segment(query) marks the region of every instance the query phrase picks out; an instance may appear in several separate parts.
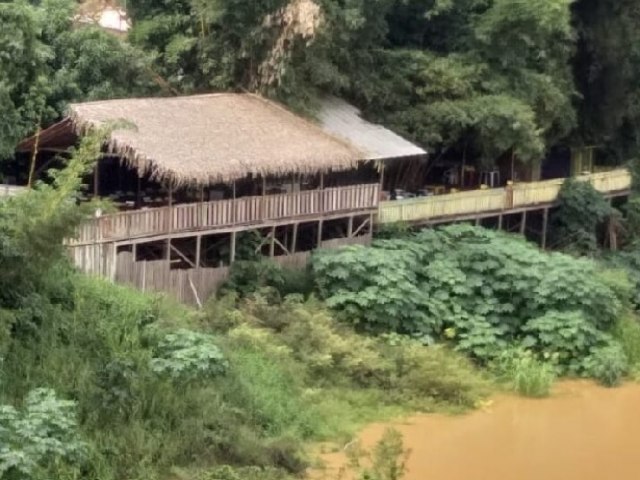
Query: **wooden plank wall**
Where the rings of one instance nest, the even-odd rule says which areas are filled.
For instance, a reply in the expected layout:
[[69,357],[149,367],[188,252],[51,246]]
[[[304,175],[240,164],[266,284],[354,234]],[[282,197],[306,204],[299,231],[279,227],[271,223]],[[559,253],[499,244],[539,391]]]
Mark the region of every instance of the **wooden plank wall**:
[[[230,267],[189,269],[170,269],[168,262],[164,260],[139,262],[134,261],[132,252],[120,252],[117,256],[114,274],[114,280],[119,283],[127,284],[142,291],[153,292],[164,292],[179,301],[188,304],[197,304],[196,293],[200,302],[204,302],[217,291],[220,286],[229,276]],[[309,262],[312,252],[308,251],[272,258],[273,261],[287,268],[304,268]],[[337,239],[322,242],[322,248],[335,248],[347,245],[366,245],[371,243],[371,234],[358,237]],[[86,272],[101,275],[98,268]],[[76,247],[76,250],[80,249],[85,247]]]
[[72,261],[77,268],[84,273],[91,275],[96,275],[111,279],[113,279],[116,271],[114,245],[113,243],[104,243],[100,244],[85,245],[69,247],[68,251]]
[[154,261],[135,262],[131,252],[120,252],[117,257],[117,264],[115,280],[120,283],[126,284],[147,292],[162,292],[166,293],[178,301],[189,304],[197,304],[196,291],[199,300],[204,303],[228,277],[229,267],[213,268],[185,269],[170,269],[166,260]]

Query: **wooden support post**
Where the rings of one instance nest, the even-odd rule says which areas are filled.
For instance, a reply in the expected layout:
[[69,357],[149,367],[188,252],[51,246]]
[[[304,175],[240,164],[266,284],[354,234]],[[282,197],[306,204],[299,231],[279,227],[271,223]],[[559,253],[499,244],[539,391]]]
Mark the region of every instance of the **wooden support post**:
[[[133,243],[132,248],[132,253],[133,261],[135,262],[137,259],[137,248],[138,244],[137,243]],[[117,251],[117,248],[116,249]]]
[[503,216],[501,213],[498,217],[498,230],[502,230],[503,226]]
[[201,252],[202,236],[200,235],[196,237],[196,252],[195,265],[198,270],[201,266]]
[[100,179],[99,170],[100,163],[98,159],[95,164],[94,173],[94,190],[93,195],[96,199],[99,195],[99,183]]
[[[171,183],[169,183],[168,200],[168,223],[167,228],[169,234],[173,231],[173,187]],[[166,254],[165,258],[168,265],[170,265],[171,253],[171,238],[168,238],[166,246]]]
[[481,220],[478,216],[475,220],[475,226],[478,227],[481,225]]
[[290,251],[292,254],[296,252],[297,244],[298,228],[299,224],[295,223],[293,226],[293,232],[291,244]]
[[548,222],[549,212],[549,208],[545,208],[543,211],[543,223],[542,232],[541,247],[543,250],[546,249],[547,238]]
[[527,213],[526,209],[525,211],[522,212],[522,217],[520,227],[520,233],[521,235],[525,235],[526,231]]
[[231,238],[230,259],[230,264],[234,263],[235,261],[236,253],[236,249],[237,233],[238,232],[234,231],[231,234]]
[[348,220],[348,227],[347,238],[352,238],[353,234],[353,227],[354,217],[352,216],[350,216]]
[[137,179],[136,188],[136,208],[140,208],[142,205],[142,201],[141,182],[141,178],[139,173],[138,175],[136,175]]
[[384,185],[385,167],[385,163],[382,161],[380,172],[380,191],[381,193],[384,189]]
[[323,221],[324,220],[320,219],[318,225],[317,247],[317,248],[321,248],[322,242],[323,225]]
[[276,228],[277,227],[273,226],[271,232],[270,237],[270,245],[269,254],[272,259],[275,255],[275,242]]

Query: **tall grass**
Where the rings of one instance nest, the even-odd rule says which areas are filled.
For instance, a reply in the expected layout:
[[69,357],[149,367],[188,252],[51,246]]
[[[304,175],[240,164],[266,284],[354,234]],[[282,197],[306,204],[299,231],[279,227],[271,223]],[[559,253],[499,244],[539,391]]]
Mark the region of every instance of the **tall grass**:
[[[90,446],[88,462],[78,467],[80,476],[87,479],[164,479],[169,471],[181,471],[179,478],[284,478],[288,475],[300,475],[306,466],[304,442],[349,437],[364,424],[411,408],[470,407],[486,392],[486,385],[466,359],[444,348],[426,348],[416,342],[399,338],[369,338],[338,324],[319,302],[298,297],[274,304],[257,295],[239,303],[224,300],[199,313],[109,283],[77,276],[73,278],[73,299],[62,306],[50,303],[34,304],[31,311],[19,311],[21,326],[41,317],[39,328],[11,334],[3,356],[0,404],[19,404],[31,388],[52,387],[60,397],[76,401],[80,433]],[[160,341],[169,332],[187,328],[210,334],[229,364],[225,374],[212,377],[183,379],[160,375],[152,366]],[[63,465],[48,473],[51,478],[63,478]]]
[[498,377],[504,381],[515,391],[523,396],[540,398],[548,396],[556,377],[555,369],[549,363],[538,360],[532,353],[521,349],[510,349],[502,353],[493,364],[493,368]]

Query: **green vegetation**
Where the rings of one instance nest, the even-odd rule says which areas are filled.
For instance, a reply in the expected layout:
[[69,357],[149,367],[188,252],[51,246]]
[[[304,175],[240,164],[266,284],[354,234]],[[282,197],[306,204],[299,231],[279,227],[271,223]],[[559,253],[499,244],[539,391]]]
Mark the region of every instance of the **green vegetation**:
[[0,298],[0,430],[7,441],[0,446],[0,479],[38,480],[47,478],[140,479],[166,478],[173,470],[184,478],[284,478],[301,473],[307,466],[304,442],[349,438],[366,422],[416,409],[463,409],[473,407],[490,389],[468,360],[444,346],[425,348],[420,342],[396,335],[365,337],[333,319],[331,313],[314,297],[276,295],[271,291],[248,294],[243,300],[231,295],[212,302],[200,313],[73,272],[61,244],[92,206],[78,207],[75,201],[80,176],[90,167],[100,147],[100,135],[86,137],[65,170],[53,173],[54,182],[0,203],[0,266],[3,271]]
[[401,480],[406,472],[406,462],[411,452],[404,448],[402,436],[399,432],[393,429],[387,429],[381,438],[371,452],[364,452],[358,443],[349,449],[350,469],[357,472],[357,480]]
[[10,0],[1,3],[0,66],[0,157],[10,158],[17,140],[58,118],[68,102],[138,95],[247,89],[281,100],[298,110],[313,114],[322,95],[335,92],[359,105],[367,115],[422,143],[436,154],[451,153],[488,165],[513,154],[519,162],[537,163],[554,146],[598,145],[605,160],[617,164],[637,154],[638,90],[635,80],[639,69],[638,12],[631,0],[493,0],[349,0],[274,0],[259,2],[244,0],[191,1],[185,0],[130,0],[126,2],[134,26],[127,41],[121,41],[93,27],[71,28],[75,0]]
[[[525,349],[541,362],[551,362],[560,374],[590,376],[611,384],[610,377],[620,378],[628,366],[627,359],[612,334],[617,321],[629,307],[633,287],[621,271],[608,272],[595,262],[558,253],[548,254],[523,241],[503,234],[466,226],[452,226],[436,230],[428,230],[399,239],[377,241],[372,248],[351,247],[335,252],[319,252],[314,259],[314,269],[321,294],[341,318],[354,324],[359,330],[376,333],[393,332],[412,336],[424,343],[446,342],[483,364],[491,362],[508,346]],[[515,369],[540,368],[540,376],[546,377],[545,368],[524,358],[510,366]]]
[[544,397],[549,395],[554,381],[556,378],[556,374],[551,363],[538,360],[532,353],[521,348],[513,348],[501,352],[491,365],[494,372],[500,380],[504,381],[517,392],[522,395],[530,397]]

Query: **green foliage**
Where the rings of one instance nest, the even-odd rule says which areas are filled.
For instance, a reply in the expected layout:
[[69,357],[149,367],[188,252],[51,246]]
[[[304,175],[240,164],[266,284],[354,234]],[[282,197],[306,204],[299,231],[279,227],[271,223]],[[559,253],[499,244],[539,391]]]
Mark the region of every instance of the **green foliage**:
[[358,480],[398,480],[403,479],[407,470],[406,463],[410,454],[409,450],[405,449],[401,433],[394,429],[386,429],[382,437],[373,448],[371,452],[364,452],[359,448],[353,448],[348,452],[350,459],[351,469],[355,471]]
[[555,370],[550,362],[555,361],[553,357],[546,361],[540,361],[532,352],[519,348],[510,348],[501,352],[492,364],[492,368],[500,380],[507,381],[511,388],[522,395],[530,397],[544,397],[548,396],[556,376]]
[[263,257],[252,261],[240,261],[234,262],[231,268],[229,277],[219,290],[221,295],[232,292],[238,293],[240,297],[246,297],[258,291],[269,291],[273,295],[281,297],[292,294],[298,294],[309,295],[314,287],[313,276],[308,268],[299,269],[282,267],[277,263]]
[[578,373],[580,360],[588,355],[591,350],[605,343],[608,338],[593,323],[588,320],[579,312],[563,312],[549,311],[543,316],[529,320],[522,328],[524,336],[522,343],[526,348],[530,348],[544,358],[549,359],[568,369],[572,373]]
[[561,248],[583,254],[594,254],[598,249],[598,229],[613,212],[611,207],[601,194],[588,182],[569,179],[563,184],[558,197],[559,208],[554,211],[551,220],[551,228],[550,233],[554,247]]
[[628,360],[622,348],[618,344],[612,343],[611,344],[599,347],[593,350],[584,360],[584,369],[591,377],[596,379],[602,384],[609,387],[615,386],[621,383],[622,379],[628,372],[629,367]]
[[154,357],[150,363],[151,370],[161,375],[167,375],[176,380],[185,380],[200,379],[220,375],[226,372],[228,364],[220,350],[215,344],[212,336],[196,332],[182,329],[165,335],[156,348]]
[[75,402],[59,400],[54,391],[47,389],[35,389],[28,394],[24,402],[24,406],[19,410],[9,405],[0,405],[0,435],[2,439],[0,446],[0,477],[7,480],[44,478],[44,473],[49,468],[55,468],[65,463],[79,466],[86,457],[87,445],[79,438],[75,413]]
[[0,160],[11,157],[17,142],[35,131],[38,126],[45,126],[58,119],[69,102],[90,99],[112,98],[150,93],[155,90],[149,70],[149,59],[140,52],[106,32],[96,27],[73,28],[73,13],[77,3],[72,0],[48,0],[41,2],[29,2],[22,0],[13,0],[0,3],[0,23],[4,26],[0,35],[0,111],[4,112],[0,119]]
[[637,317],[630,315],[624,315],[617,323],[613,331],[613,335],[615,339],[621,346],[629,362],[630,367],[634,370],[640,368],[640,322]]
[[242,467],[222,466],[205,472],[199,475],[195,480],[284,480],[289,478],[285,471],[279,469],[254,467]]
[[426,230],[407,238],[375,241],[373,248],[353,247],[314,255],[313,265],[320,293],[343,320],[354,324],[357,328],[375,333],[395,332],[414,336],[427,343],[439,339],[453,343],[457,349],[483,362],[491,361],[508,345],[520,345],[533,350],[542,361],[553,357],[563,371],[585,373],[581,361],[592,349],[607,343],[607,335],[626,306],[631,294],[630,284],[619,274],[609,274],[594,262],[557,253],[547,254],[521,240],[498,233],[466,226],[452,226],[434,230]]

